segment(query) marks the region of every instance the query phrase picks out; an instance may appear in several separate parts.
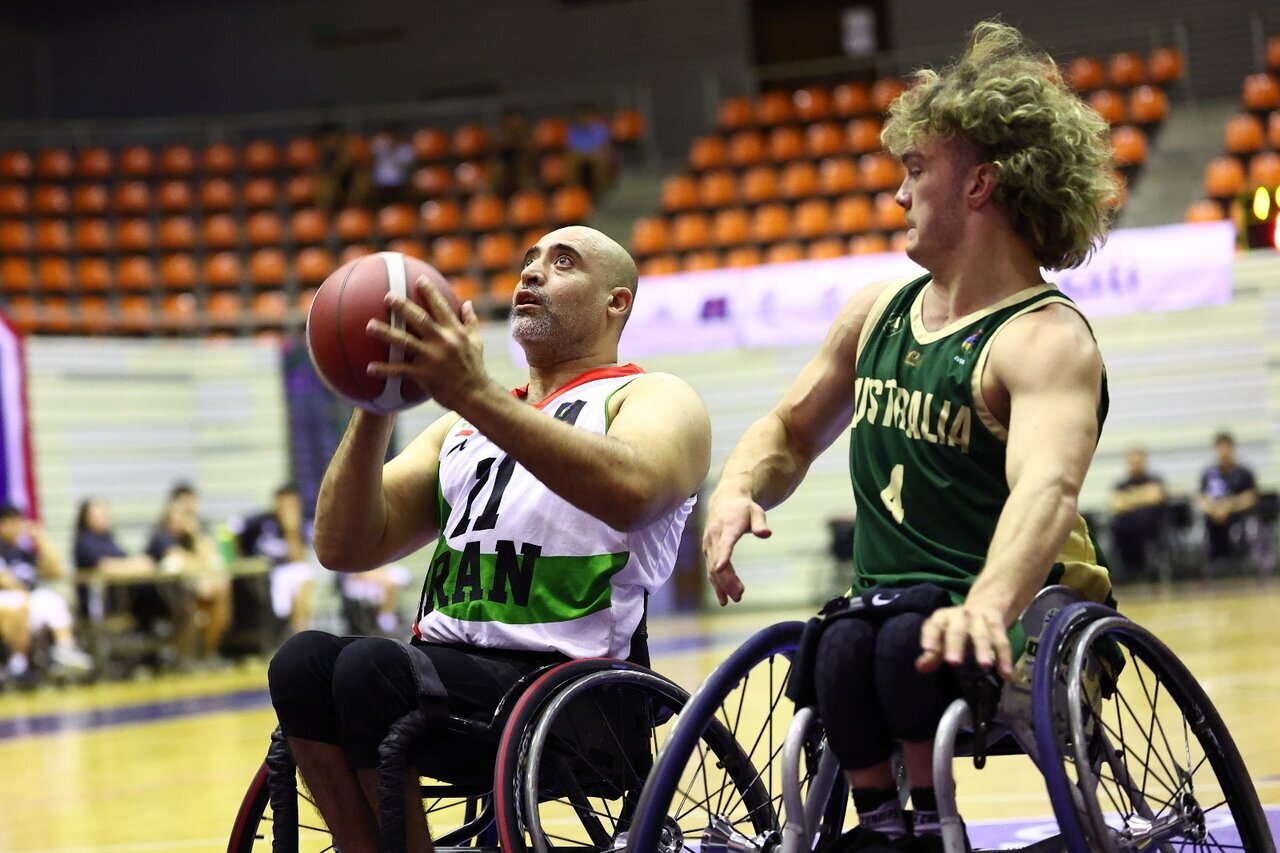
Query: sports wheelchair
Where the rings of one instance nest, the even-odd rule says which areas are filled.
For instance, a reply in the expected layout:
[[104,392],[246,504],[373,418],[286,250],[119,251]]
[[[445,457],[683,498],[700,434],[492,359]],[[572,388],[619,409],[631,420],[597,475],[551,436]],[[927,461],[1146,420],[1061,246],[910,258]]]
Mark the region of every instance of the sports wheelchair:
[[[993,682],[987,695],[955,700],[945,713],[938,730],[933,765],[945,850],[961,853],[969,846],[957,809],[952,763],[957,756],[972,755],[980,768],[987,755],[1027,753],[1043,776],[1061,834],[1021,848],[1029,853],[1114,851],[1239,850],[1273,853],[1276,849],[1254,787],[1224,722],[1184,665],[1153,635],[1106,606],[1080,601],[1073,589],[1057,586],[1043,589],[1021,619],[1029,640],[1016,677],[1003,687]],[[848,786],[826,741],[814,706],[795,711],[785,696],[792,658],[802,637],[803,622],[784,622],[758,632],[709,675],[680,715],[642,790],[627,832],[626,850],[635,853],[702,851],[721,853],[798,853],[818,850],[843,832]],[[756,769],[751,787],[705,790],[707,758],[703,733],[724,728],[743,744]],[[760,702],[760,684],[767,688],[767,701]],[[755,793],[763,784],[767,801]]]

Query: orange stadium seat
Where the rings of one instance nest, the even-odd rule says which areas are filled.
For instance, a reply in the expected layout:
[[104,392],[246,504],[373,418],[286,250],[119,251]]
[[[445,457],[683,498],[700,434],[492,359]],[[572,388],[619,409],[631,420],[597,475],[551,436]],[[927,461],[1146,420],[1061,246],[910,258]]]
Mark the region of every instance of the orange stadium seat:
[[11,184],[0,185],[0,214],[12,216],[19,216],[26,215],[30,208],[30,200],[29,195],[25,187]]
[[260,325],[282,325],[287,319],[289,311],[288,300],[284,292],[278,290],[255,294],[251,304],[251,312],[254,322]]
[[82,179],[102,180],[111,177],[113,169],[113,158],[107,149],[100,147],[90,147],[81,150],[77,157],[76,173]]
[[510,305],[514,292],[520,281],[519,276],[513,272],[504,272],[489,277],[487,289],[491,300],[501,305]]
[[428,235],[437,235],[453,233],[459,230],[461,223],[461,215],[457,203],[450,199],[427,201],[421,208],[420,213],[423,229]]
[[722,257],[718,252],[711,250],[703,250],[689,253],[684,258],[681,265],[683,270],[689,272],[706,271],[720,269],[723,265]]
[[290,140],[286,143],[283,154],[283,163],[287,169],[297,172],[311,172],[318,168],[320,161],[320,155],[317,143],[311,137],[299,137]]
[[778,195],[778,177],[776,171],[770,166],[757,166],[746,171],[741,178],[739,190],[741,200],[749,204],[757,204],[775,200]]
[[[0,252],[9,253],[24,253],[29,252],[32,246],[32,238],[30,226],[25,221],[11,220],[0,220]],[[80,228],[77,224],[77,234]]]
[[591,197],[587,190],[579,186],[567,186],[556,189],[551,198],[551,220],[558,225],[564,225],[584,222],[591,213],[592,205]]
[[1161,89],[1148,85],[1140,85],[1131,91],[1128,100],[1128,112],[1132,121],[1143,127],[1159,124],[1167,118],[1169,109],[1167,97]]
[[726,142],[720,136],[702,136],[694,139],[690,145],[689,164],[694,171],[702,171],[721,168],[728,162],[728,154]]
[[764,260],[765,264],[789,263],[804,260],[805,252],[801,244],[791,241],[785,241],[770,245],[765,251]]
[[326,248],[312,246],[300,250],[295,259],[294,267],[298,280],[304,284],[320,284],[337,266],[331,254]]
[[301,291],[298,296],[296,306],[297,310],[304,316],[309,312],[311,305],[319,288],[308,288]]
[[1224,135],[1224,141],[1226,149],[1229,153],[1240,155],[1248,155],[1260,150],[1264,147],[1265,135],[1262,123],[1256,116],[1246,113],[1241,113],[1231,117],[1226,124]]
[[141,218],[118,219],[115,234],[115,244],[118,250],[122,249],[127,251],[140,252],[150,251],[152,244],[152,230],[148,220]]
[[339,266],[352,260],[372,254],[378,250],[375,247],[367,243],[357,243],[344,246],[339,255],[338,262]]
[[1162,86],[1173,84],[1181,79],[1183,71],[1183,60],[1180,52],[1175,49],[1166,47],[1153,50],[1149,55],[1147,61],[1148,76],[1152,83]]
[[290,207],[301,207],[310,205],[314,203],[316,192],[316,179],[314,175],[308,174],[299,174],[289,178],[285,185],[285,195]]
[[1113,130],[1111,140],[1114,162],[1119,167],[1126,167],[1139,166],[1145,163],[1148,155],[1147,139],[1143,131],[1136,127],[1130,126],[1121,126]]
[[38,252],[47,253],[64,253],[69,251],[71,247],[71,236],[67,221],[63,219],[53,219],[49,220],[37,220],[35,228],[35,247]]
[[537,244],[540,239],[545,235],[546,231],[544,227],[541,226],[525,230],[520,236],[516,243],[523,251]]
[[721,101],[717,113],[717,126],[722,130],[731,132],[748,128],[754,124],[755,120],[754,110],[749,99],[742,97],[731,97]]
[[326,215],[320,210],[316,208],[304,208],[294,212],[290,221],[290,232],[292,240],[296,243],[304,245],[310,245],[325,242],[328,231],[328,223]]
[[189,331],[195,322],[197,310],[194,296],[189,293],[167,295],[161,302],[161,312],[159,320],[159,325],[166,330],[179,333]]
[[795,200],[811,196],[817,194],[819,185],[818,170],[810,161],[797,161],[787,164],[782,170],[780,180],[782,194],[784,198]]
[[277,246],[283,241],[284,227],[280,217],[274,211],[259,211],[250,215],[245,221],[245,231],[249,244],[253,246]]
[[475,161],[466,161],[458,164],[454,170],[454,186],[460,194],[467,195],[487,191],[489,184],[489,168],[487,163]]
[[877,254],[889,251],[889,241],[881,234],[861,234],[852,238],[849,244],[849,253],[855,255]]
[[906,228],[905,210],[896,201],[893,194],[888,192],[883,192],[876,195],[874,200],[873,227],[882,231],[891,231],[902,230]]
[[762,257],[760,252],[755,246],[738,246],[726,252],[723,262],[725,267],[732,268],[745,268],[761,265]]
[[139,255],[134,255],[121,258],[117,265],[117,281],[120,288],[124,290],[136,291],[151,289],[155,279],[155,271],[150,258]]
[[455,294],[461,302],[471,301],[479,298],[483,290],[479,280],[469,275],[457,274],[448,277]]
[[238,325],[241,319],[243,304],[239,294],[232,292],[220,292],[209,295],[206,301],[203,314],[207,324],[211,326],[222,327]]
[[902,182],[903,170],[894,158],[886,154],[867,154],[859,158],[859,182],[862,187],[870,191],[877,191],[894,189]]
[[384,207],[377,211],[376,220],[378,231],[384,239],[401,238],[411,236],[415,229],[415,218],[413,206],[405,204],[398,204]]
[[1264,187],[1273,192],[1280,187],[1280,153],[1268,151],[1254,155],[1249,162],[1247,174],[1248,187]]
[[196,155],[191,147],[184,145],[171,145],[164,148],[161,152],[159,160],[159,172],[164,175],[176,177],[187,177],[194,173],[196,166]]
[[839,125],[832,122],[813,123],[806,129],[805,138],[806,155],[811,158],[816,159],[842,154],[845,147],[844,136]]
[[238,153],[232,146],[224,143],[217,143],[206,147],[201,154],[201,163],[204,173],[212,175],[229,175],[236,171],[238,164]]
[[90,334],[103,334],[111,327],[111,313],[107,300],[99,296],[92,296],[79,298],[76,308],[76,317],[73,328],[81,333]]
[[531,133],[534,146],[541,151],[559,151],[565,146],[568,132],[568,124],[564,119],[556,117],[549,117],[538,120],[534,125]]
[[1204,182],[1204,188],[1207,196],[1216,199],[1227,199],[1236,196],[1244,189],[1245,175],[1244,169],[1239,160],[1229,156],[1219,156],[1210,161],[1206,168]]
[[663,211],[671,213],[689,210],[697,207],[699,203],[698,183],[692,176],[680,174],[670,176],[664,179],[661,192],[661,206]]
[[129,295],[121,298],[119,305],[116,324],[120,330],[127,332],[146,332],[152,330],[155,324],[155,319],[151,301],[149,297],[140,295]]
[[671,219],[670,239],[672,247],[679,251],[687,251],[701,249],[709,244],[711,233],[710,224],[707,216],[702,213],[680,213]]
[[3,310],[4,315],[17,330],[23,333],[29,333],[34,330],[38,320],[38,310],[33,298],[26,296],[17,296],[9,299]]
[[221,213],[209,216],[204,219],[202,226],[202,242],[206,248],[219,249],[231,248],[238,244],[240,235],[239,221],[230,214]]
[[23,257],[6,256],[0,259],[0,284],[5,292],[25,291],[30,289],[35,278],[31,263],[28,259]]
[[105,253],[111,247],[111,235],[106,221],[102,219],[86,219],[76,222],[74,230],[74,245],[77,252],[82,253]]
[[639,270],[640,276],[658,276],[675,274],[680,271],[679,259],[671,255],[661,255],[646,259],[640,265]]
[[476,254],[480,267],[486,272],[490,273],[512,267],[517,262],[516,253],[517,249],[514,238],[510,234],[503,232],[482,234],[476,244]]
[[248,266],[250,280],[255,286],[262,287],[280,286],[285,282],[287,270],[287,262],[284,254],[279,248],[259,248],[250,255]]
[[445,132],[436,128],[421,128],[415,132],[411,138],[411,144],[418,160],[429,162],[445,159],[449,152],[449,137]]
[[1259,72],[1246,77],[1244,81],[1242,99],[1246,109],[1255,112],[1264,112],[1280,108],[1280,83],[1275,75],[1265,72]]
[[151,195],[149,186],[146,182],[138,180],[116,183],[113,200],[114,209],[119,213],[134,214],[142,214],[147,212],[151,204]]
[[1141,56],[1135,53],[1123,52],[1112,55],[1108,60],[1107,66],[1108,78],[1111,85],[1124,89],[1128,89],[1139,85],[1145,82],[1146,76],[1145,64]]
[[61,181],[69,179],[74,172],[74,162],[70,152],[62,148],[48,148],[40,151],[36,158],[35,172],[37,177],[44,180],[52,180]]
[[810,244],[806,253],[807,258],[813,260],[821,260],[842,257],[848,253],[845,241],[839,238],[830,237],[816,240]]
[[278,185],[272,178],[262,177],[255,177],[247,181],[243,186],[242,197],[245,204],[249,209],[256,209],[267,208],[276,206],[279,193]]
[[366,208],[349,207],[338,211],[334,221],[335,230],[340,240],[346,243],[364,241],[370,238],[373,228],[373,216]]
[[744,208],[727,208],[717,211],[714,215],[712,225],[712,238],[715,245],[722,247],[729,247],[738,245],[748,242],[751,238],[751,216]]
[[227,180],[223,178],[216,178],[207,181],[200,187],[200,207],[205,211],[220,211],[229,210],[234,206],[236,195],[233,185]]
[[37,327],[38,331],[54,334],[70,334],[74,328],[74,323],[68,301],[62,298],[47,299],[43,301]]
[[754,116],[757,124],[764,127],[769,127],[794,121],[795,115],[791,96],[788,92],[775,91],[761,94],[756,100],[754,107]]
[[169,250],[190,250],[195,244],[196,229],[191,217],[180,215],[170,217],[161,221],[156,236],[156,242],[159,247]]
[[786,206],[781,204],[774,203],[762,205],[756,209],[752,218],[752,235],[755,242],[762,243],[770,243],[780,241],[790,236],[790,215]]
[[539,190],[521,190],[512,195],[507,205],[507,224],[513,227],[522,229],[540,226],[548,219],[548,202],[545,194]]
[[1267,146],[1273,150],[1280,150],[1280,109],[1270,113],[1267,119]]
[[1092,92],[1105,84],[1105,73],[1101,61],[1095,57],[1078,57],[1070,62],[1067,67],[1065,76],[1069,85],[1078,92],[1083,93]]
[[33,209],[37,214],[65,216],[70,209],[70,200],[67,190],[62,186],[50,184],[37,184],[34,189]]
[[80,215],[91,215],[98,216],[106,213],[110,205],[108,193],[104,185],[95,183],[75,185],[72,191],[71,208],[73,213]]
[[611,137],[614,142],[626,145],[638,142],[645,132],[646,126],[646,121],[643,115],[638,110],[625,109],[619,111],[612,116],[609,123]]
[[903,82],[895,78],[886,78],[875,81],[871,89],[871,101],[877,112],[885,114],[894,101],[906,90]]
[[465,238],[454,236],[442,236],[434,239],[431,244],[429,252],[430,261],[439,271],[447,276],[455,275],[466,272],[471,260],[471,245]]
[[33,160],[27,152],[19,150],[10,150],[0,153],[0,178],[12,181],[26,181],[30,179],[34,172]]
[[797,120],[803,123],[811,123],[825,120],[831,116],[833,108],[831,91],[824,87],[811,86],[795,91],[792,95],[794,114]]
[[803,157],[805,153],[805,137],[801,130],[792,126],[776,127],[768,134],[768,157],[775,162],[786,162]]
[[442,196],[448,193],[452,189],[453,177],[451,171],[443,165],[428,165],[414,171],[410,177],[410,184],[421,197],[432,198]]
[[1099,89],[1088,96],[1087,102],[1104,120],[1114,127],[1125,122],[1128,117],[1128,107],[1125,97],[1115,90],[1109,89]]
[[819,192],[824,195],[832,196],[841,195],[854,191],[858,188],[858,172],[856,164],[851,159],[841,158],[830,158],[822,161],[819,165]]
[[832,224],[831,207],[827,201],[820,199],[809,199],[797,205],[794,211],[792,221],[792,237],[803,240],[811,240],[828,234],[831,230]]
[[192,210],[194,206],[191,184],[180,180],[170,180],[162,183],[158,186],[155,197],[156,205],[160,210],[168,212],[186,212]]
[[410,238],[398,238],[387,243],[385,247],[387,251],[395,252],[424,261],[428,259],[428,250],[424,243],[416,239]]
[[206,256],[204,260],[203,275],[206,285],[213,287],[234,287],[239,285],[242,277],[242,267],[238,253],[227,251],[223,251]]
[[252,173],[268,172],[278,170],[280,163],[280,154],[278,146],[270,140],[259,139],[248,142],[243,151],[243,163],[246,169]]
[[121,175],[133,178],[150,178],[155,172],[155,159],[150,148],[138,145],[123,148],[119,153],[117,165]]
[[464,219],[468,230],[479,233],[493,231],[501,227],[506,217],[505,205],[499,196],[487,194],[471,196],[466,205]]
[[455,130],[451,139],[451,148],[453,155],[459,159],[472,159],[484,156],[489,146],[489,138],[488,131],[480,125],[465,125]]
[[866,84],[859,82],[847,82],[837,85],[832,91],[833,111],[836,116],[842,118],[848,118],[866,115],[874,112],[875,107],[871,99],[870,90]]
[[877,117],[863,117],[851,120],[846,126],[845,131],[847,147],[854,154],[864,154],[877,152],[881,150],[881,138],[882,122]]
[[719,170],[705,173],[698,179],[697,193],[699,205],[704,208],[713,209],[727,206],[735,203],[737,199],[737,180],[732,172],[725,170]]
[[647,217],[634,220],[631,237],[631,248],[633,253],[638,256],[648,256],[657,254],[667,251],[670,238],[667,220],[661,217]]
[[174,290],[188,290],[195,287],[198,276],[198,270],[194,257],[188,254],[174,254],[165,256],[161,259],[158,270],[160,283],[164,288]]
[[1218,202],[1207,199],[1200,199],[1190,204],[1185,212],[1184,221],[1189,223],[1221,221],[1226,218],[1222,207]]
[[848,235],[862,233],[870,228],[873,215],[873,207],[870,199],[863,195],[854,195],[841,198],[836,203],[833,213],[834,227],[837,232]]
[[81,257],[76,264],[76,281],[81,292],[104,292],[110,289],[112,281],[112,276],[110,265],[104,257]]
[[728,151],[728,159],[730,164],[740,169],[760,163],[766,158],[766,147],[763,136],[759,132],[749,130],[735,133],[729,140]]

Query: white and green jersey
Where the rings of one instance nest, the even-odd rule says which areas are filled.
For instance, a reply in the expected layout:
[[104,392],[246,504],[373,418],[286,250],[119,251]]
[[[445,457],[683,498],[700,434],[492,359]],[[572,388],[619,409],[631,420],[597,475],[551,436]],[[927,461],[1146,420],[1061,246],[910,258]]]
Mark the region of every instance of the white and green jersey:
[[[666,582],[672,572],[683,527],[694,504],[693,496],[672,512],[633,532],[618,531],[559,497],[463,419],[451,426],[440,451],[439,492],[441,532],[423,588],[414,633],[423,640],[519,650],[557,651],[571,657],[625,657],[644,610],[645,597]],[[628,365],[588,370],[536,405],[542,413],[598,435],[608,432],[608,398],[644,372],[638,366]]]

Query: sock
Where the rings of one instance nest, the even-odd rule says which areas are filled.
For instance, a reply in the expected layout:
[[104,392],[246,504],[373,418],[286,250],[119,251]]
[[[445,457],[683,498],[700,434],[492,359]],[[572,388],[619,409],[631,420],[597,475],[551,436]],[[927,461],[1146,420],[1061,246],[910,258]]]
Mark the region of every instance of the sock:
[[853,790],[852,794],[860,826],[884,834],[890,841],[900,839],[908,833],[904,814],[895,789],[858,788]]
[[8,668],[11,675],[18,676],[24,675],[28,668],[28,659],[26,654],[22,653],[12,653],[9,657],[8,664]]
[[916,836],[929,835],[940,835],[940,823],[937,807],[936,792],[933,787],[911,788],[911,800],[913,808],[913,832]]

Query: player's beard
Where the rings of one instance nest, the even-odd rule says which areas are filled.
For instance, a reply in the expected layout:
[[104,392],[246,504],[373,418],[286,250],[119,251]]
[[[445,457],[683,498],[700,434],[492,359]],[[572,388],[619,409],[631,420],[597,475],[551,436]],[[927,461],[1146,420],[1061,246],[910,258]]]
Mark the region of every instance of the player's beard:
[[537,294],[540,303],[534,312],[527,314],[513,312],[511,316],[510,331],[513,338],[519,343],[543,346],[555,339],[560,326],[553,312],[551,299],[546,295],[545,291],[539,290]]

